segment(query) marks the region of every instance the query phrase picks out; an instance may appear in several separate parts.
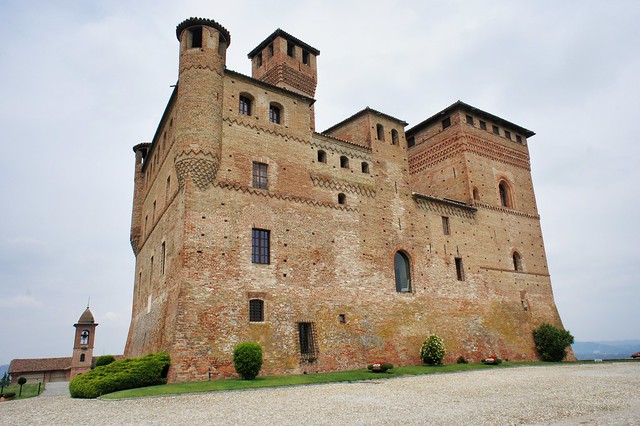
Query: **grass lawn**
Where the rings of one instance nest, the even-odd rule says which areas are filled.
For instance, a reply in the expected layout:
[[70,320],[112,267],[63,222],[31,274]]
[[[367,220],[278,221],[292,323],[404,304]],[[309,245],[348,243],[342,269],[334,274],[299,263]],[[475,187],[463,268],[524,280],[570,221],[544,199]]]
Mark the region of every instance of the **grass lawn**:
[[[38,383],[28,383],[23,385],[22,390],[22,395],[18,396],[20,392],[20,385],[14,385],[5,387],[3,393],[11,392],[15,392],[16,395],[14,399],[23,399],[38,396]],[[44,391],[45,386],[42,383],[40,390],[40,394]]]
[[485,365],[481,363],[459,364],[449,364],[442,366],[430,366],[422,365],[414,366],[396,367],[385,373],[373,373],[366,369],[360,370],[298,375],[276,376],[260,376],[253,380],[228,379],[208,381],[177,383],[125,390],[101,396],[102,399],[115,399],[191,393],[271,387],[300,385],[367,380],[375,380],[412,375],[417,375],[475,370],[491,368],[500,368],[531,365],[551,365],[543,362],[505,362],[497,366]]

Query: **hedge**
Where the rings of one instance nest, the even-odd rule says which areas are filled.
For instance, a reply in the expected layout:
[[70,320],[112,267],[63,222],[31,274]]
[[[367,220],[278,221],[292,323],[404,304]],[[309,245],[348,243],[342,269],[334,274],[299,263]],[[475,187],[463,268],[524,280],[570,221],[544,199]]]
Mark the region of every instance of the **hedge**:
[[166,377],[170,362],[170,356],[165,352],[155,353],[138,358],[132,358],[116,361],[107,365],[97,367],[84,374],[76,376],[70,383],[69,388],[72,398],[94,398],[109,393],[121,390],[136,388],[166,383]]

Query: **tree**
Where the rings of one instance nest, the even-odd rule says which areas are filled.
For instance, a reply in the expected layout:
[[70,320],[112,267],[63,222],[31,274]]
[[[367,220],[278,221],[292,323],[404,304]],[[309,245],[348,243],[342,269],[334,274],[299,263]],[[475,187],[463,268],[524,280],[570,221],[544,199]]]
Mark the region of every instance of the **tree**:
[[6,370],[3,376],[0,380],[0,394],[2,394],[4,390],[4,386],[5,387],[10,385],[10,381],[8,373]]
[[20,385],[19,396],[21,396],[22,389],[23,385],[27,382],[27,379],[25,377],[21,376],[18,380],[18,384]]
[[558,328],[550,324],[544,323],[533,331],[534,342],[542,360],[549,362],[558,362],[563,360],[567,353],[566,348],[574,342],[574,338],[569,331]]

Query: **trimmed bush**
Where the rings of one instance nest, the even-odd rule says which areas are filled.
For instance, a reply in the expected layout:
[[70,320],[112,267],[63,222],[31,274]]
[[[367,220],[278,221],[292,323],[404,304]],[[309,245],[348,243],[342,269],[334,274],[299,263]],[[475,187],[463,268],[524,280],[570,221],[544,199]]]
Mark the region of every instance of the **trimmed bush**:
[[442,365],[442,361],[446,353],[446,351],[443,340],[438,335],[432,335],[424,341],[420,350],[420,357],[423,361],[425,363],[429,365]]
[[242,379],[251,380],[257,376],[263,363],[262,349],[259,343],[245,342],[240,344],[234,349],[233,356],[233,360],[235,369]]
[[384,373],[389,370],[393,369],[393,365],[390,363],[376,363],[372,364],[368,364],[367,369],[373,372],[380,373]]
[[569,331],[560,329],[552,325],[544,323],[533,331],[533,336],[536,347],[540,355],[542,361],[553,362],[558,362],[563,360],[567,354],[566,348],[574,342],[574,338]]
[[16,395],[16,393],[14,392],[7,392],[2,395],[5,399],[10,399],[15,397]]
[[457,364],[466,364],[469,362],[462,356],[461,356],[456,360]]
[[115,356],[111,355],[102,355],[97,358],[95,362],[95,367],[97,367],[107,365],[112,363],[116,361],[116,360]]
[[166,377],[170,363],[170,356],[165,352],[155,353],[138,358],[123,359],[91,370],[85,374],[76,376],[69,384],[69,388],[72,398],[93,398],[116,391],[162,384],[166,383]]

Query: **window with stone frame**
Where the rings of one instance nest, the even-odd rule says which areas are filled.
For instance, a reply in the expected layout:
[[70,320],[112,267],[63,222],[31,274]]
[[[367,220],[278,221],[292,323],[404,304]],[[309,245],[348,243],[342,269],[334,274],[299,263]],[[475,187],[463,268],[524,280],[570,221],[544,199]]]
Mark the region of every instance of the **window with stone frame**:
[[270,231],[268,230],[253,228],[252,231],[252,263],[261,264],[270,264]]
[[264,322],[264,301],[259,299],[251,299],[249,302],[249,322]]

